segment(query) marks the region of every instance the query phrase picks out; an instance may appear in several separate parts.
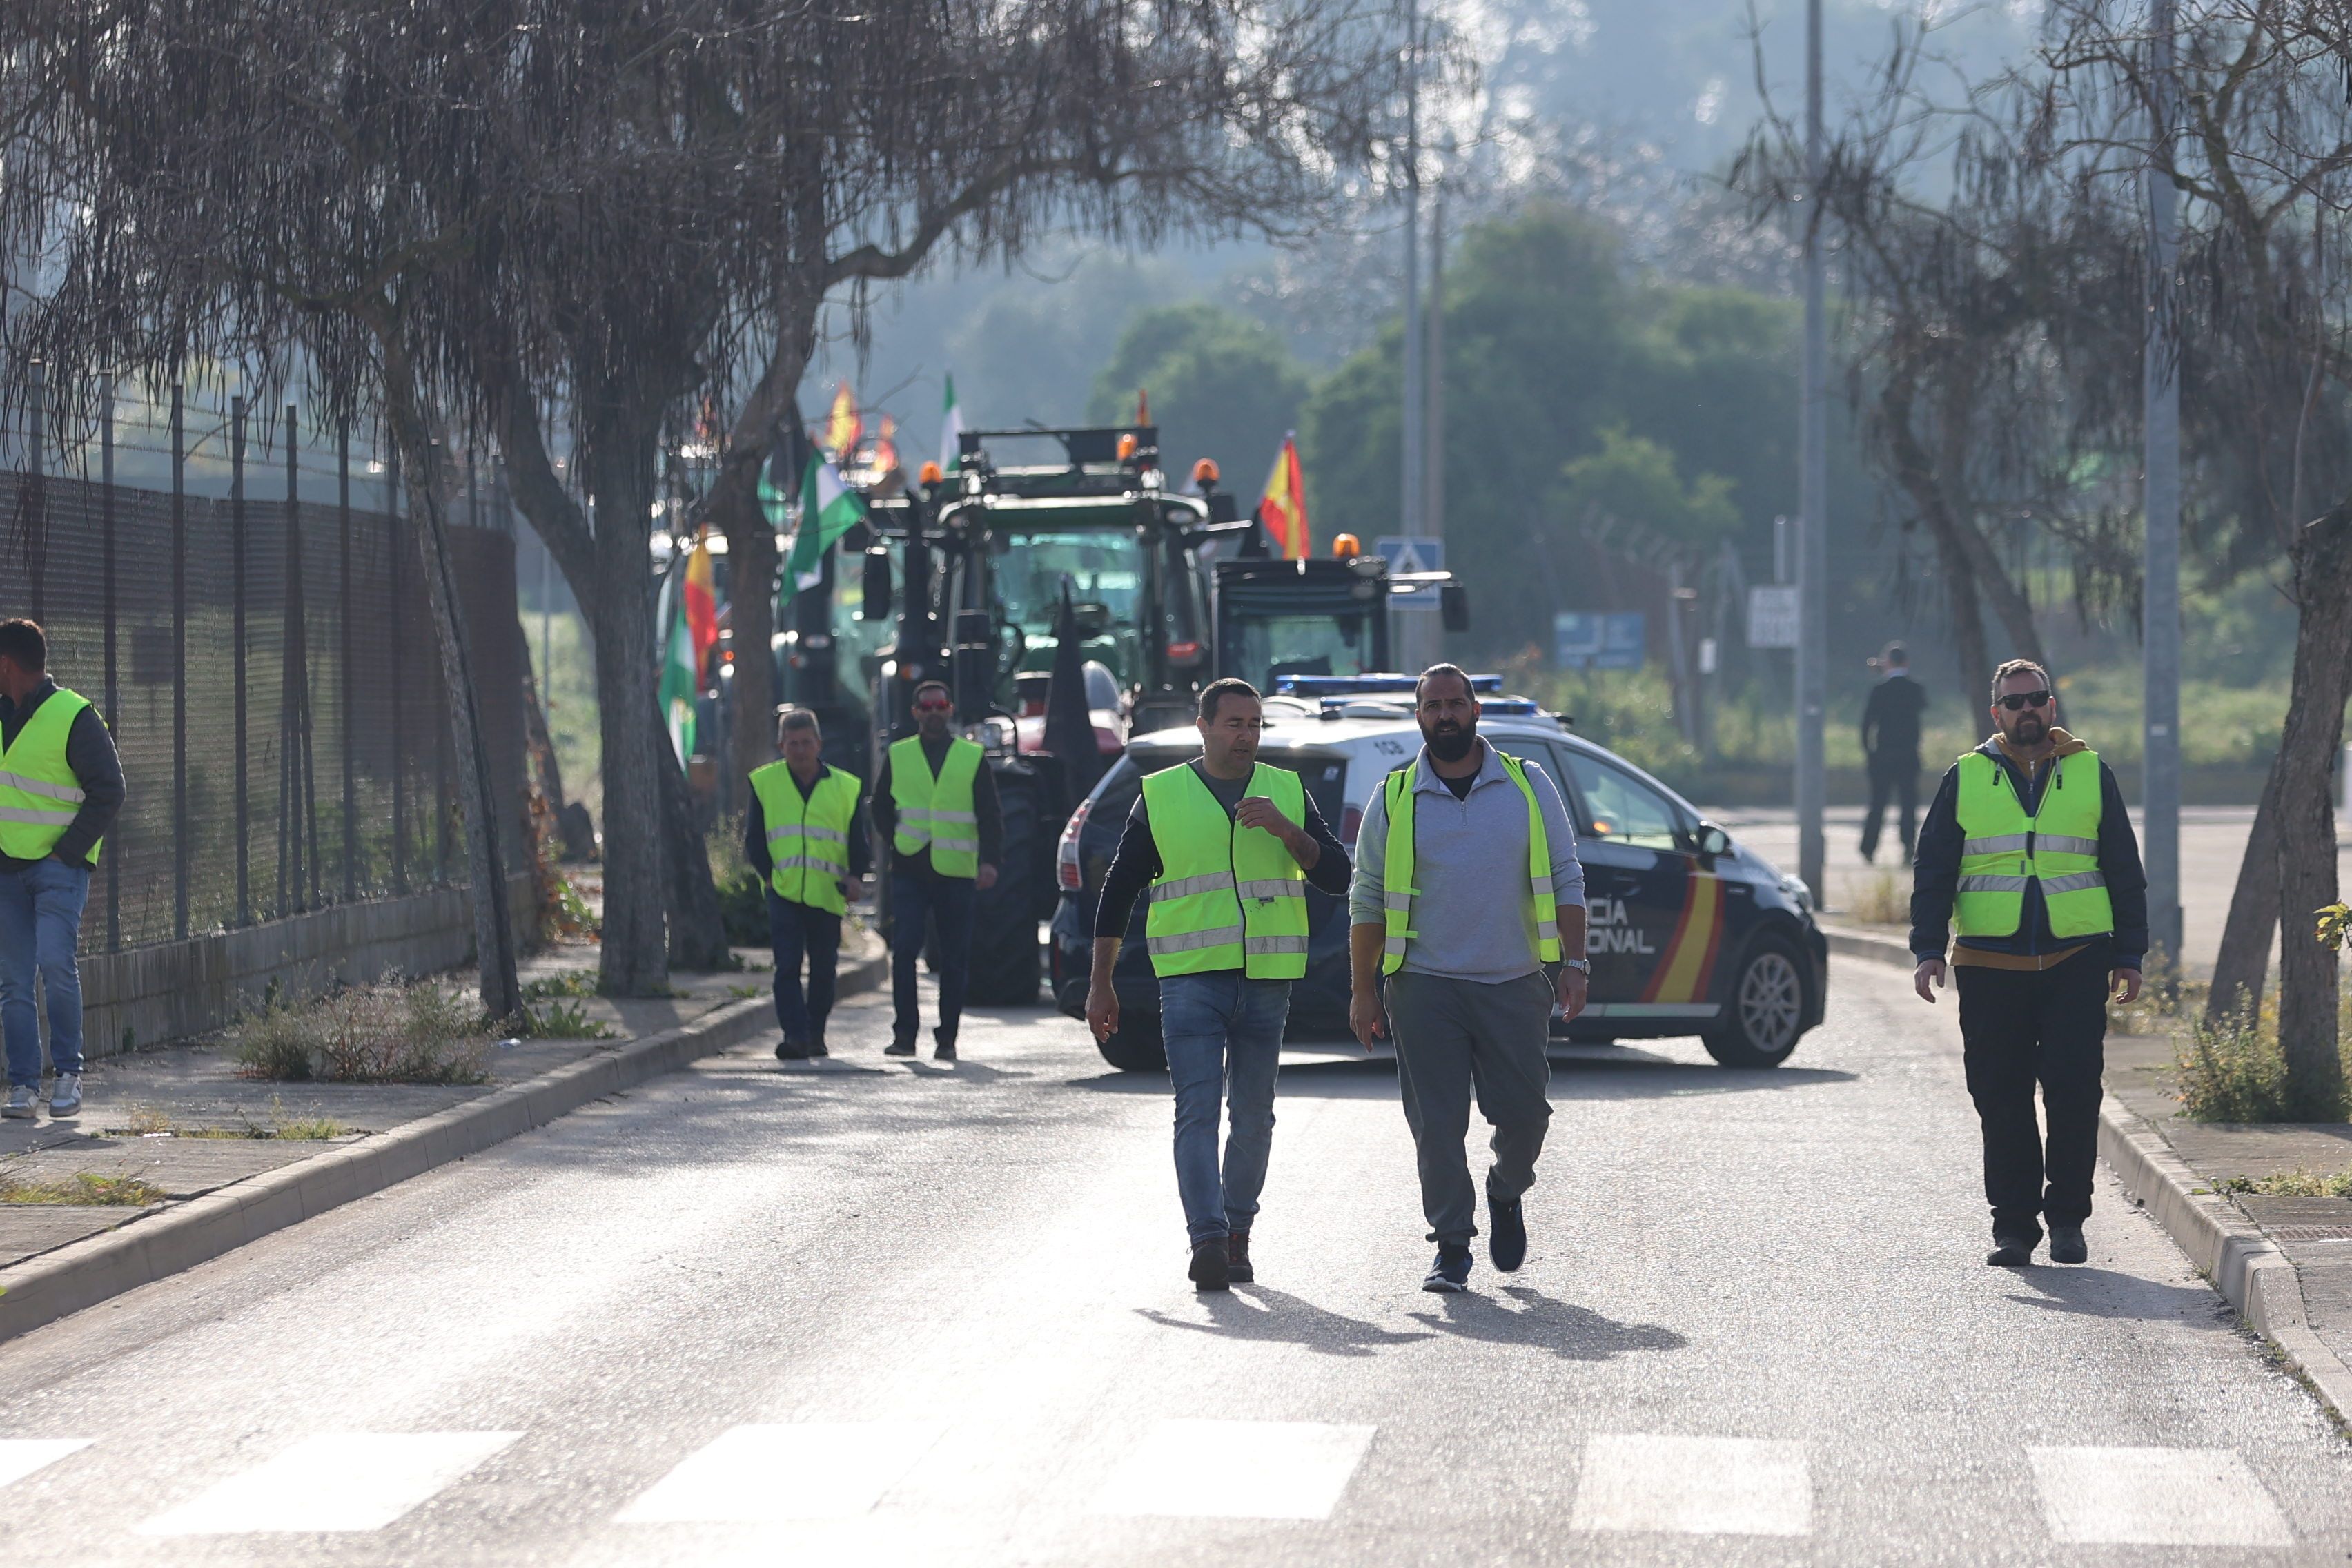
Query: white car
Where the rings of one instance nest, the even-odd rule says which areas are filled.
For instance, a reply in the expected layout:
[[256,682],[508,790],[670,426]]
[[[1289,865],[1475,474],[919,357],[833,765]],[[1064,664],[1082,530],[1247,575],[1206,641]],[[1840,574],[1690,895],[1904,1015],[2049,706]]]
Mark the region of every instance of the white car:
[[[1823,1015],[1827,951],[1802,884],[1738,844],[1664,784],[1580,736],[1528,700],[1495,694],[1495,678],[1479,677],[1482,737],[1543,769],[1562,789],[1577,828],[1588,901],[1591,1005],[1573,1024],[1554,1023],[1557,1037],[1575,1042],[1697,1035],[1718,1063],[1741,1068],[1778,1066]],[[1423,742],[1411,708],[1411,678],[1358,677],[1286,681],[1291,691],[1267,699],[1261,760],[1296,772],[1340,840],[1352,847],[1364,805],[1388,773],[1414,760]],[[1083,1016],[1097,895],[1146,773],[1190,760],[1201,748],[1190,726],[1137,736],[1073,816],[1059,843],[1055,868],[1062,898],[1052,924],[1051,978],[1056,1003],[1071,1016]],[[1309,973],[1293,987],[1292,1036],[1345,1036],[1349,984],[1346,901],[1310,889]],[[1160,1069],[1157,991],[1142,933],[1146,900],[1138,900],[1115,973],[1123,1026],[1100,1048],[1113,1065],[1134,1071]]]

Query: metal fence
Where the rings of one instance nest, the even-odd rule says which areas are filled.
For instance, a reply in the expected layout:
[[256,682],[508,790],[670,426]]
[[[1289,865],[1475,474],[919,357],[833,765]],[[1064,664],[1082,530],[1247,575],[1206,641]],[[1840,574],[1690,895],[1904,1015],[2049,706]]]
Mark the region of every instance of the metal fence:
[[[138,453],[165,458],[162,488],[119,484],[112,393],[90,437],[64,449],[36,422],[0,479],[0,616],[29,616],[46,626],[54,677],[101,706],[122,759],[129,798],[104,845],[82,931],[85,952],[134,947],[428,887],[462,875],[464,857],[446,687],[397,468],[353,455],[348,431],[305,430],[295,407],[248,411],[239,399],[190,443],[191,411],[176,387],[152,423],[132,420]],[[477,681],[493,721],[520,734],[520,662],[510,539],[466,540],[460,563],[474,628]],[[189,468],[226,459],[226,494],[200,494]],[[522,768],[519,753],[498,767],[501,797],[520,803]],[[480,511],[478,479],[459,498],[461,519]],[[383,510],[354,505],[354,484]]]

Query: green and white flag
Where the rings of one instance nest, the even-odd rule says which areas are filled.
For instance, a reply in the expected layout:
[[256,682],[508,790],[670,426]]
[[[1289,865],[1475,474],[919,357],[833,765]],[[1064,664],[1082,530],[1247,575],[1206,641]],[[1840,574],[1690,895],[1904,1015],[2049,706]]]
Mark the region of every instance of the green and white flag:
[[696,703],[698,683],[692,631],[681,600],[675,612],[658,690],[659,704],[681,767],[694,754],[696,736]]
[[940,463],[943,473],[956,473],[960,466],[960,440],[963,426],[950,372],[946,378],[945,402],[941,429]]
[[786,576],[799,592],[820,583],[824,554],[853,526],[865,519],[867,510],[861,498],[843,483],[835,468],[820,455],[813,454],[803,481],[799,516],[785,566]]

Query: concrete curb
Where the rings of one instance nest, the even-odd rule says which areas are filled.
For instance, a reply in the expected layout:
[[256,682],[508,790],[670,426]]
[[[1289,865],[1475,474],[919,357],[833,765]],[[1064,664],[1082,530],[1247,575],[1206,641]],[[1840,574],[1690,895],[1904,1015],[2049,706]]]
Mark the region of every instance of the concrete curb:
[[[2102,1101],[2099,1151],[2127,1192],[2143,1205],[2251,1327],[2273,1343],[2291,1368],[2304,1377],[2340,1420],[2352,1424],[2352,1372],[2311,1328],[2294,1262],[2181,1159],[2156,1127],[2109,1097]],[[1911,969],[1915,963],[1906,943],[1866,932],[1827,931],[1832,952]]]
[[[217,1257],[269,1234],[553,1121],[580,1107],[740,1044],[772,1027],[772,999],[761,995],[727,1004],[676,1028],[603,1051],[337,1150],[234,1184],[0,1271],[0,1340],[4,1340]],[[841,971],[837,988],[844,996],[873,988],[888,975],[887,951],[863,958]]]

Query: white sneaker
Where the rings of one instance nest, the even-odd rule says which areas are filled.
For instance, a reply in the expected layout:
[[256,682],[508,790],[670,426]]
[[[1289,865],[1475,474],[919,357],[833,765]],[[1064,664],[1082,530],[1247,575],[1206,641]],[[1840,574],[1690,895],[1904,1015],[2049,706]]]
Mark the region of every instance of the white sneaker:
[[59,1074],[55,1078],[49,1109],[52,1119],[78,1116],[82,1105],[79,1074]]
[[0,1106],[0,1116],[15,1119],[33,1119],[37,1113],[39,1097],[37,1086],[18,1085],[12,1088],[5,1106]]

